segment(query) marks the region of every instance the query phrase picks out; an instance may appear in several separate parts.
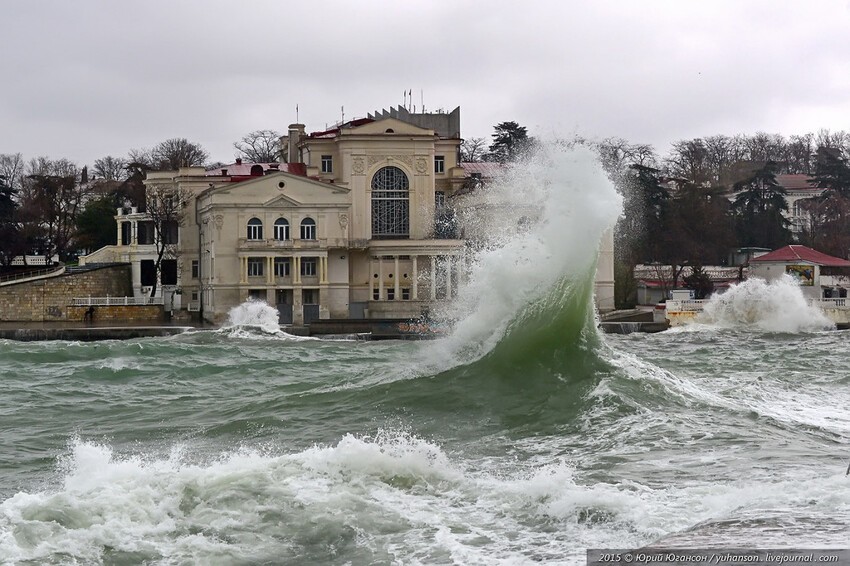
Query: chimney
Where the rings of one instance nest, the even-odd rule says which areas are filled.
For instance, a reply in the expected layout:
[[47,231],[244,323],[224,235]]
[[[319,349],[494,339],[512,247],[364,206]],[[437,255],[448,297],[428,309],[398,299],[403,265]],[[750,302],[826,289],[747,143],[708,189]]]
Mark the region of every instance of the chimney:
[[221,170],[221,174],[222,176],[226,176],[228,170],[226,168],[222,168]]
[[241,165],[242,163],[242,159],[240,158],[236,158],[236,163],[237,165]]
[[299,163],[302,161],[298,145],[302,137],[305,136],[305,124],[289,124],[288,157],[288,163]]

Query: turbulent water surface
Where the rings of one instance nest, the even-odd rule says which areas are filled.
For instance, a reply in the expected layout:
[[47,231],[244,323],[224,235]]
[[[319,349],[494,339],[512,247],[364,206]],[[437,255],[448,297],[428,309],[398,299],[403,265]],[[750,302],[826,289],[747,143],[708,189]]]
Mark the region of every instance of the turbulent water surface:
[[585,548],[639,546],[663,539],[676,544],[844,547],[850,523],[850,487],[844,475],[850,453],[850,378],[844,362],[848,334],[801,323],[793,331],[744,321],[732,327],[714,322],[653,335],[600,336],[595,329],[591,304],[593,251],[564,249],[571,230],[593,242],[617,215],[617,200],[602,181],[598,192],[611,202],[559,208],[596,177],[592,169],[574,186],[563,171],[587,170],[577,157],[554,156],[539,165],[555,179],[540,185],[565,194],[544,194],[553,205],[537,229],[481,250],[456,307],[455,334],[432,343],[297,339],[279,331],[262,303],[235,308],[232,327],[171,337],[90,343],[0,343],[2,446],[0,450],[0,561],[11,564],[456,564],[583,563]]

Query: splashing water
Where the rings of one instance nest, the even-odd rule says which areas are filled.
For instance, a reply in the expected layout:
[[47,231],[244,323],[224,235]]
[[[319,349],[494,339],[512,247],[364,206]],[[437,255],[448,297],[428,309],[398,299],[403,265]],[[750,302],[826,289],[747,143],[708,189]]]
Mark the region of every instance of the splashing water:
[[555,144],[543,145],[528,161],[509,168],[499,180],[463,199],[460,208],[466,211],[463,220],[467,236],[480,246],[469,265],[469,275],[459,289],[457,298],[450,306],[451,311],[437,314],[455,321],[453,334],[439,346],[445,350],[440,358],[452,365],[474,361],[493,349],[505,335],[511,324],[557,287],[564,278],[571,280],[566,286],[592,278],[600,241],[604,233],[613,226],[622,208],[622,199],[603,170],[596,155],[587,148],[567,148]]
[[249,300],[232,308],[229,312],[229,318],[225,328],[240,327],[249,327],[258,328],[268,333],[273,334],[281,332],[279,324],[279,315],[277,310],[261,300],[249,299]]
[[769,283],[759,278],[753,278],[732,287],[724,293],[712,296],[701,314],[697,318],[697,322],[723,327],[732,327],[749,326],[768,332],[782,332],[795,333],[828,329],[835,326],[819,309],[808,302],[796,281],[787,274],[781,278]]

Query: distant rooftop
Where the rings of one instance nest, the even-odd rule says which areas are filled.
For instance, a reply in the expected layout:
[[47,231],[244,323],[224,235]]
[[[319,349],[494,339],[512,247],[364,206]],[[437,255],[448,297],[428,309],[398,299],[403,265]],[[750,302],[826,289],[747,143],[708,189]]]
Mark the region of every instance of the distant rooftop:
[[476,174],[481,176],[483,178],[492,178],[502,173],[503,167],[499,162],[472,162],[470,163],[461,163],[461,166],[467,174],[469,176]]
[[278,171],[302,176],[306,176],[306,166],[301,163],[289,163],[267,162],[262,163],[244,162],[239,158],[233,163],[205,170],[205,176],[230,176],[232,181],[244,178],[264,175],[270,172]]
[[809,190],[814,192],[824,190],[809,182],[814,178],[809,175],[801,174],[779,174],[775,176],[775,178],[779,185],[780,185],[787,190]]
[[840,258],[834,257],[802,245],[789,245],[764,255],[751,259],[751,263],[758,262],[792,262],[803,261],[823,266],[832,267],[850,267],[850,261]]

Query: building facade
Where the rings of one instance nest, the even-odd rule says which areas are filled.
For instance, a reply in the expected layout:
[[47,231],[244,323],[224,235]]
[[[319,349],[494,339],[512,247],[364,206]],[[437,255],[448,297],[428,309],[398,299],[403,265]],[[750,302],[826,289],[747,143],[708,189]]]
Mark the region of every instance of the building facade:
[[[168,258],[157,274],[166,308],[199,312],[203,319],[216,323],[225,322],[231,309],[251,298],[263,300],[279,309],[281,324],[302,325],[316,319],[340,318],[403,319],[426,315],[436,302],[452,300],[467,273],[467,247],[449,210],[453,195],[466,186],[471,173],[459,162],[460,134],[460,108],[448,113],[414,114],[401,107],[308,134],[302,124],[292,124],[281,141],[288,163],[235,163],[210,170],[192,168],[148,173],[146,187],[168,188],[182,200],[182,221]],[[133,264],[133,292],[140,297],[151,290],[150,273],[155,251],[145,213],[121,210],[116,217],[119,242],[82,259],[83,264],[122,260]],[[613,265],[604,283],[613,281]]]

